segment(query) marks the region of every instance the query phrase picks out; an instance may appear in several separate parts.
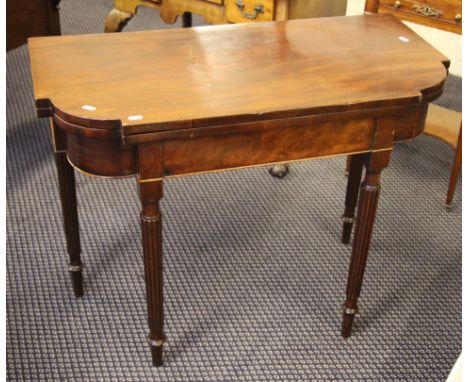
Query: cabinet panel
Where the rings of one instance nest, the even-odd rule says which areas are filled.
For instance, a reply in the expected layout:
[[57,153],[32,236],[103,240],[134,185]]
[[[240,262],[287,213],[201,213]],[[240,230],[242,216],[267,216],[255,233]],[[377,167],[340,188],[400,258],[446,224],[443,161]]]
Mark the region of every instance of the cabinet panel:
[[297,0],[289,0],[289,10],[288,19],[295,19],[317,17],[342,16],[346,15],[347,0],[315,0],[311,1]]

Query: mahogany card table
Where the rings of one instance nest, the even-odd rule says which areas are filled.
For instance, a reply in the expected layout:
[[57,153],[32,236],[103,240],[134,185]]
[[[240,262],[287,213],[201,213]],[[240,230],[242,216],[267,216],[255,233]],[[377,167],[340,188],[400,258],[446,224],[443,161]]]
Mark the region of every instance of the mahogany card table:
[[185,29],[109,34],[31,38],[29,45],[37,113],[39,117],[49,117],[56,161],[73,289],[76,296],[83,296],[82,273],[74,169],[93,175],[112,178],[134,176],[139,186],[149,333],[153,365],[162,366],[163,345],[166,339],[163,329],[163,263],[160,200],[163,196],[164,179],[176,176],[340,155],[352,155],[343,219],[343,242],[349,242],[351,230],[356,221],[343,313],[342,336],[350,336],[364,273],[379,195],[381,171],[388,165],[394,143],[413,138],[423,131],[428,104],[442,93],[449,61],[392,15],[364,15],[359,16],[229,25]]

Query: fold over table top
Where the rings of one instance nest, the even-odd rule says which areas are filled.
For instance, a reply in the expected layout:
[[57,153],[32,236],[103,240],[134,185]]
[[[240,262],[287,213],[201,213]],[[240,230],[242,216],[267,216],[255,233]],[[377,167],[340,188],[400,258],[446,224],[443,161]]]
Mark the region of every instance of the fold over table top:
[[[419,103],[441,93],[446,75],[447,59],[392,15],[364,15],[360,16],[296,20],[292,21],[214,26],[185,29],[106,34],[31,38],[29,44],[35,95],[38,108],[53,108],[63,115],[91,122],[90,127],[99,128],[122,127],[124,135],[189,128],[226,123],[282,118]],[[110,125],[99,121],[115,121]]]

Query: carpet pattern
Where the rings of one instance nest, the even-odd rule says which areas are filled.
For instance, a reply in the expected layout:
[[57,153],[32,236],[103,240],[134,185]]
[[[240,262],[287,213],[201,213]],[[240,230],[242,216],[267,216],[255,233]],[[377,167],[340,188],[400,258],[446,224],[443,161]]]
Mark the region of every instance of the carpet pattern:
[[[145,339],[147,331],[138,199],[135,179],[119,180],[92,179],[77,175],[86,297],[74,299],[70,284],[57,185],[47,121],[35,118],[27,49],[23,46],[7,54],[7,372],[9,381],[376,381],[444,381],[461,350],[461,181],[456,191],[453,211],[445,211],[444,200],[454,152],[447,145],[425,136],[395,147],[391,165],[384,173],[381,199],[357,318],[351,339],[345,340],[340,337],[341,312],[351,247],[340,244],[341,217],[345,192],[344,157],[292,164],[290,174],[283,180],[273,179],[264,167],[166,180],[162,207],[164,223],[166,335],[165,366],[159,369],[150,368],[150,354]],[[106,13],[113,7],[111,0],[62,0],[60,9],[63,34],[100,33]],[[125,30],[165,27],[153,11],[142,8]],[[443,105],[460,109],[461,80],[451,76]]]

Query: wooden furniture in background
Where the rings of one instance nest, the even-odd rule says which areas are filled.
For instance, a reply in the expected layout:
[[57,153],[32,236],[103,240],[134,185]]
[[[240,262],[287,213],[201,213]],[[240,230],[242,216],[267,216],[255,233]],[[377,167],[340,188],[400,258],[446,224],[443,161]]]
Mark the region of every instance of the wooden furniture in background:
[[445,142],[453,147],[455,151],[454,161],[452,167],[446,199],[446,204],[449,208],[452,202],[455,189],[461,167],[462,149],[462,117],[461,113],[438,106],[430,104],[424,133]]
[[60,28],[58,6],[60,0],[7,0],[6,5],[6,47],[7,51],[18,47],[26,43],[28,38],[34,36],[60,35]]
[[163,21],[168,24],[173,24],[179,16],[184,16],[183,26],[191,26],[190,14],[194,13],[203,16],[207,24],[217,24],[247,22],[269,21],[326,16],[345,15],[347,0],[224,0],[114,0],[114,8],[108,15],[105,22],[105,32],[112,32],[120,31],[131,17],[135,15],[138,6],[149,7],[160,11],[160,15]]
[[455,33],[462,34],[462,0],[370,0],[366,0],[365,7],[365,12],[376,13],[389,13],[394,15],[403,20]]
[[363,16],[309,19],[270,23],[244,24],[120,34],[109,34],[36,38],[30,40],[30,55],[38,116],[50,118],[60,184],[72,278],[76,297],[82,295],[82,264],[80,255],[73,168],[90,175],[109,177],[135,176],[139,188],[146,288],[150,332],[149,337],[154,366],[162,365],[162,349],[166,338],[163,329],[163,264],[160,201],[163,195],[163,179],[176,176],[340,155],[353,155],[366,170],[361,192],[344,306],[342,336],[349,337],[362,284],[379,194],[381,171],[388,165],[394,142],[410,139],[422,132],[429,103],[442,93],[449,61],[392,15],[367,15]]

